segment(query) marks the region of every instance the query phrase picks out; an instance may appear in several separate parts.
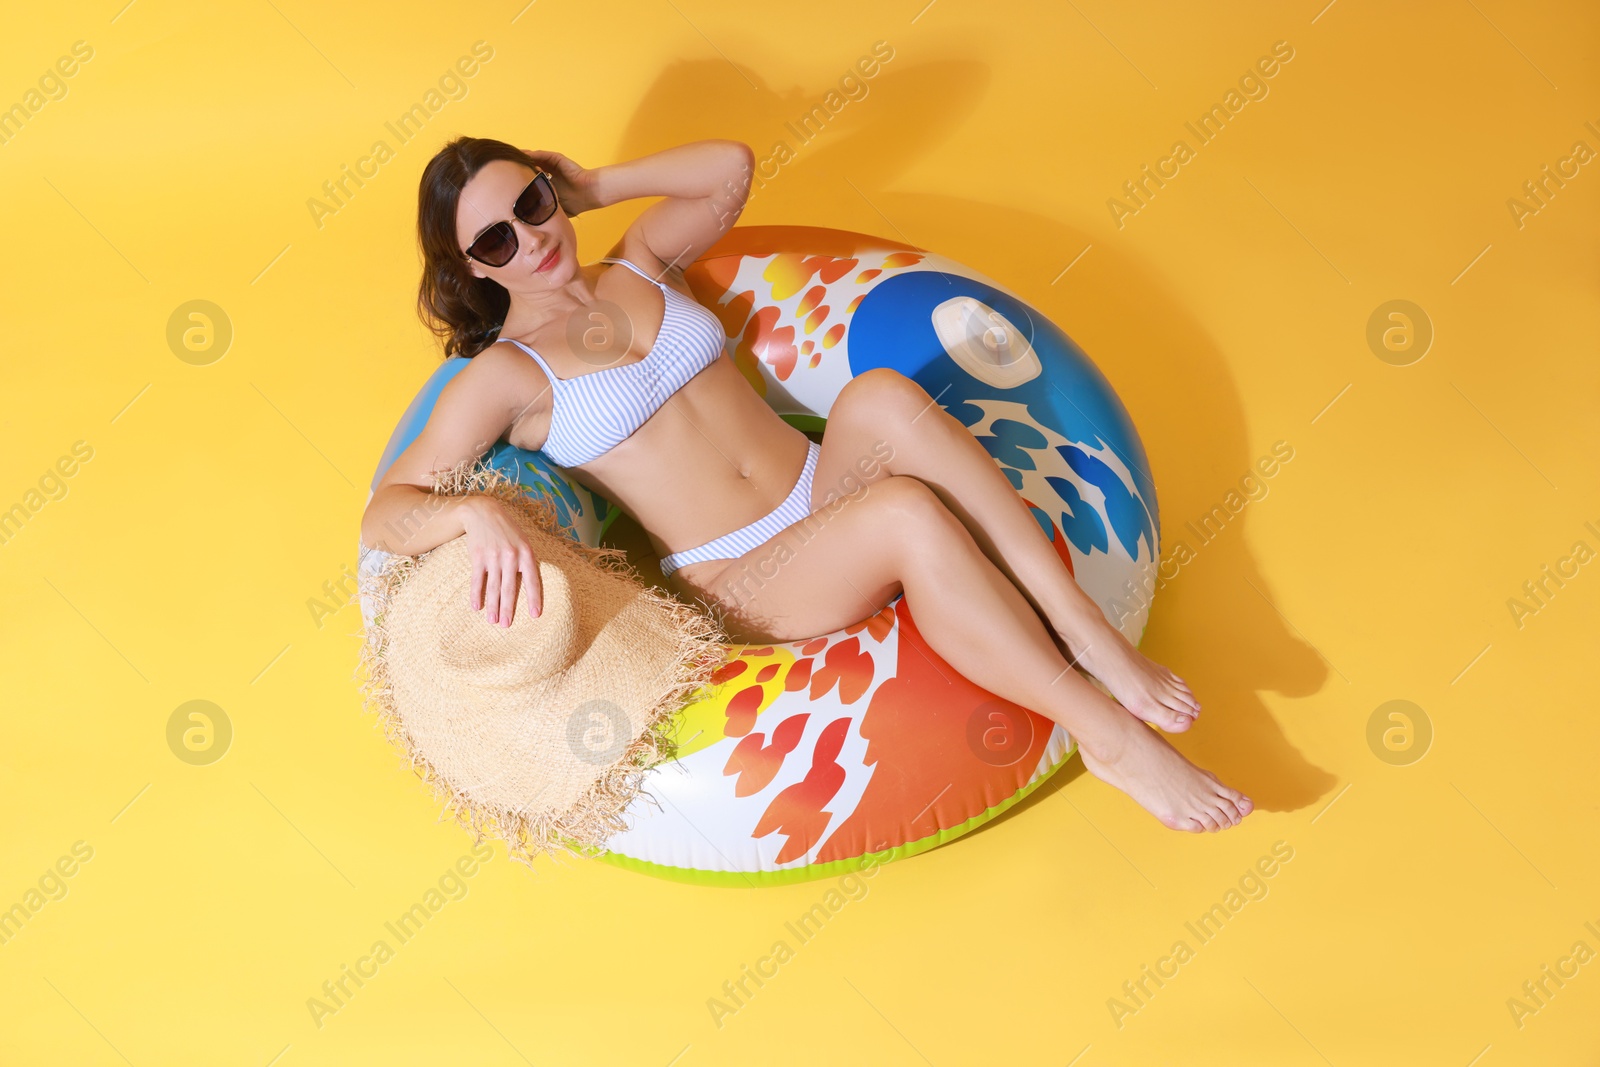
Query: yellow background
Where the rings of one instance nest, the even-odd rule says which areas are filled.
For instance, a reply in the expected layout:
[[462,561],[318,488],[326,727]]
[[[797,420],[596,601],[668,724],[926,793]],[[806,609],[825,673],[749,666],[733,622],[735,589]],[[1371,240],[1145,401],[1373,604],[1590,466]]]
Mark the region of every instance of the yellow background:
[[[0,552],[5,697],[0,906],[18,900],[78,840],[94,855],[0,952],[0,1062],[22,1064],[628,1063],[1567,1064],[1600,1053],[1600,962],[1591,961],[1519,1028],[1506,1002],[1600,926],[1594,666],[1600,566],[1592,561],[1519,628],[1506,602],[1581,540],[1600,550],[1596,454],[1597,162],[1518,227],[1506,202],[1580,140],[1600,150],[1596,11],[1578,3],[1120,5],[1109,3],[719,4],[704,2],[321,5],[295,0],[215,6],[109,0],[12,11],[0,44],[0,105],[18,100],[77,39],[95,53],[0,151],[8,251],[0,508],[18,502],[79,439],[95,454]],[[353,563],[367,482],[392,425],[438,357],[414,313],[416,179],[434,148],[459,133],[497,137],[599,166],[704,137],[795,149],[751,200],[742,222],[831,225],[911,241],[1001,280],[1062,325],[1104,369],[1139,424],[1158,483],[1168,546],[1281,439],[1295,458],[1159,595],[1144,650],[1191,681],[1206,711],[1178,747],[1255,796],[1262,809],[1226,835],[1176,835],[1073,766],[1002,820],[946,848],[886,867],[720,1029],[706,1006],[835,883],[740,892],[669,884],[590,862],[520,868],[497,856],[320,1029],[305,1005],[470,847],[361,713],[352,679],[360,621],[354,605],[317,625],[306,603]],[[1295,58],[1136,215],[1117,227],[1106,204],[1282,39]],[[342,209],[316,226],[305,204],[480,39],[494,56]],[[1279,840],[1295,851],[1254,900],[1120,1028],[1107,1005]],[[219,304],[236,332],[226,356],[205,367],[179,361],[165,340],[168,316],[194,298]],[[186,766],[165,742],[172,710],[197,698],[223,707],[235,736],[220,763]],[[1424,359],[1391,367],[1367,347],[1367,318],[1392,298],[1419,304],[1436,332]],[[1367,746],[1368,717],[1392,698],[1423,708],[1435,737],[1421,761],[1394,767]],[[810,143],[786,130],[881,39],[895,55]],[[645,202],[578,219],[584,260],[598,258]]]

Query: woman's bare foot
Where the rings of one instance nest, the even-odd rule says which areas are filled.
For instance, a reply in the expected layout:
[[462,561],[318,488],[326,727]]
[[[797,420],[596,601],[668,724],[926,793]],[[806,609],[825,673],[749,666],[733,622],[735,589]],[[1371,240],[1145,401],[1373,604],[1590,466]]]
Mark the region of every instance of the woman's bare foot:
[[1106,622],[1085,643],[1081,652],[1075,652],[1057,635],[1057,643],[1067,657],[1096,678],[1122,706],[1138,718],[1168,732],[1187,731],[1200,711],[1200,705],[1187,684],[1167,668],[1146,658],[1116,629]]
[[1081,742],[1078,748],[1086,766],[1095,776],[1128,794],[1168,828],[1193,832],[1213,832],[1236,825],[1253,810],[1253,803],[1241,793],[1221,783],[1213,774],[1192,764],[1157,733],[1127,720],[1112,743],[1099,743],[1097,757]]

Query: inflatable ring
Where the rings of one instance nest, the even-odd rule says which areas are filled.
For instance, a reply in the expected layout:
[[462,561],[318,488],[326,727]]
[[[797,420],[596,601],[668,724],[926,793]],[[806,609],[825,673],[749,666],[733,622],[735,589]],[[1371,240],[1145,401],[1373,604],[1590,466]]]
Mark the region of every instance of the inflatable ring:
[[[736,886],[784,883],[836,875],[934,848],[990,820],[1038,787],[1070,757],[1076,745],[1052,720],[997,698],[961,677],[925,644],[902,598],[868,620],[810,641],[731,647],[713,690],[676,716],[677,757],[652,769],[599,860],[685,882]],[[729,354],[767,403],[804,431],[819,430],[845,382],[869,369],[887,366],[913,379],[975,434],[1022,497],[1081,586],[1134,645],[1143,635],[1159,546],[1158,508],[1145,454],[1128,414],[1102,374],[1064,333],[1006,288],[955,262],[881,238],[830,229],[777,226],[736,228],[684,272],[693,294],[722,320]],[[543,456],[500,442],[487,459],[534,493],[551,499],[576,538],[596,545],[618,510],[568,477]],[[457,356],[436,369],[402,417],[378,464],[372,485],[422,428],[442,387],[468,363]],[[380,567],[384,553],[362,548],[362,574]]]

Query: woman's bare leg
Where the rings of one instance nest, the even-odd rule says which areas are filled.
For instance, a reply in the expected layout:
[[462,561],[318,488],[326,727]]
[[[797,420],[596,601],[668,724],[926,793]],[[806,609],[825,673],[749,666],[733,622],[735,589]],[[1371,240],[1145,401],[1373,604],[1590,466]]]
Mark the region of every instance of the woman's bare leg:
[[831,493],[848,493],[853,485],[895,475],[913,476],[935,490],[948,509],[960,518],[988,558],[1010,578],[1051,626],[1074,660],[1102,681],[1114,696],[1139,718],[1174,732],[1188,729],[1201,706],[1186,683],[1173,672],[1141,655],[1081,589],[996,463],[965,426],[942,409],[919,385],[897,372],[875,368],[848,382],[831,409],[815,479],[814,498],[819,504]]
[[1232,827],[1252,809],[1251,801],[1196,766],[1071,669],[1039,617],[1009,578],[990,562],[961,521],[948,510],[929,487],[912,477],[887,477],[852,498],[841,499],[736,561],[710,561],[685,567],[675,575],[675,583],[719,606],[733,636],[753,641],[798,640],[837,630],[870,616],[903,592],[930,647],[970,680],[1005,699],[1038,712],[1061,724],[1076,741],[1090,772],[1128,793],[1169,828],[1199,831]]

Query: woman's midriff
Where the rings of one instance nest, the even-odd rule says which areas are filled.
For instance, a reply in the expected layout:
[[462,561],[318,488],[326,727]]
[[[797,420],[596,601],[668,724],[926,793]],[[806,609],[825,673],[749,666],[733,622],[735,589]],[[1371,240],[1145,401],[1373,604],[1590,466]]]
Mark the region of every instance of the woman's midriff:
[[760,398],[728,356],[722,356],[679,390],[633,435],[599,458],[570,472],[580,481],[635,518],[660,555],[692,549],[759,519],[780,505],[797,483],[806,459],[808,439],[787,423]]

